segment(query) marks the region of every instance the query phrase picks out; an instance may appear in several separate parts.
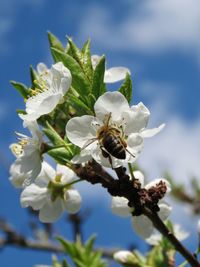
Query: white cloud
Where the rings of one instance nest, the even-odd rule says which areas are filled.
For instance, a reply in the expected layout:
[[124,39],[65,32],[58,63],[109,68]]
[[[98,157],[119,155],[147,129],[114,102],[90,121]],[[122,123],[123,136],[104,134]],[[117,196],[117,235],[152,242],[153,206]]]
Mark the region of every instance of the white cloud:
[[166,126],[162,133],[155,137],[150,140],[147,140],[144,148],[143,152],[140,157],[140,161],[141,165],[147,173],[152,178],[150,179],[160,176],[166,169],[170,172],[178,182],[188,183],[189,179],[193,174],[199,177],[200,169],[199,161],[200,157],[200,149],[199,151],[200,143],[200,119],[193,124],[185,121],[177,117],[165,118],[163,116],[163,121],[166,121]]
[[129,1],[130,5],[127,9],[127,14],[119,19],[113,16],[114,14],[111,9],[101,6],[91,6],[82,18],[80,32],[83,37],[89,36],[101,45],[112,48],[119,49],[139,50],[149,52],[156,52],[171,48],[188,49],[199,50],[200,44],[200,0],[147,0],[149,1],[142,0],[140,1]]

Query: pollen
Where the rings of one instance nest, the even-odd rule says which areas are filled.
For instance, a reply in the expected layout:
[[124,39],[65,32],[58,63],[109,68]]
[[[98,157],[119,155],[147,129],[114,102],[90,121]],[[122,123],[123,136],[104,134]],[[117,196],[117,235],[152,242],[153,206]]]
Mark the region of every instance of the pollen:
[[[41,75],[39,78],[34,80],[33,82],[35,86],[34,88],[30,88],[30,97],[33,97],[46,91],[49,89],[46,79],[48,77],[42,77],[45,75]],[[46,75],[49,73],[45,73]]]

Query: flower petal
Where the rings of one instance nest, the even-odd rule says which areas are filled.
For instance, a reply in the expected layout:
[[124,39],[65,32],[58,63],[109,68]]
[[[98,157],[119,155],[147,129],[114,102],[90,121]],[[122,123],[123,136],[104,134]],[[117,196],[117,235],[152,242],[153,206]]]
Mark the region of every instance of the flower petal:
[[75,173],[75,172],[71,170],[71,169],[66,166],[58,164],[56,169],[56,173],[59,174],[61,174],[62,175],[61,180],[62,184],[66,184],[69,183],[78,178]]
[[141,236],[141,237],[145,239],[149,237],[152,233],[154,228],[153,229],[153,225],[151,221],[144,215],[139,215],[141,216],[134,216],[132,219],[132,225],[137,234]]
[[130,162],[134,162],[136,160],[140,153],[143,147],[143,138],[137,133],[133,133],[129,135],[127,141],[126,161]]
[[125,97],[119,92],[106,92],[98,98],[94,106],[95,113],[97,118],[103,121],[104,120],[106,115],[108,116],[111,112],[111,120],[115,122],[120,121],[123,119],[122,115],[125,110],[129,110],[129,105]]
[[162,235],[158,232],[153,232],[150,237],[149,237],[146,239],[145,239],[147,243],[153,246],[155,246],[159,244],[159,243],[162,239]]
[[42,74],[48,70],[47,66],[43,63],[41,62],[39,63],[38,63],[36,68],[39,75]]
[[16,162],[14,162],[11,166],[9,171],[11,176],[10,177],[9,179],[13,186],[15,186],[17,188],[22,188],[23,186],[23,184],[26,178],[27,180],[29,176],[27,173],[21,173],[20,169],[20,165]]
[[62,62],[57,62],[59,63],[53,64],[51,68],[53,79],[52,84],[53,82],[54,87],[54,91],[57,87],[58,92],[62,92],[63,97],[69,88],[71,84],[72,78],[71,73],[68,68],[66,68]]
[[[97,147],[92,149],[94,150],[91,150],[91,155],[95,161],[96,161],[100,164],[105,167],[108,167],[117,168],[123,165],[124,161],[125,160],[121,160],[114,157],[110,155],[111,162],[110,164],[109,157],[104,157],[102,153],[102,151],[99,146],[95,146]],[[112,162],[112,167],[111,165]]]
[[69,140],[74,144],[82,148],[86,143],[89,140],[96,138],[96,133],[93,127],[92,126],[92,122],[94,119],[94,117],[93,116],[85,115],[84,116],[78,117],[73,118],[69,120],[66,126],[66,134]]
[[115,67],[108,69],[105,71],[104,80],[105,83],[112,83],[117,82],[121,80],[125,79],[127,73],[130,74],[130,70],[128,68],[122,67]]
[[169,204],[162,202],[164,203],[159,203],[159,205],[158,205],[160,209],[160,212],[159,210],[158,214],[161,220],[165,221],[169,216],[171,212],[172,208],[172,207],[168,205]]
[[122,217],[126,217],[130,216],[131,210],[131,209],[128,205],[128,200],[126,198],[122,197],[113,197],[112,200],[111,208],[113,213]]
[[146,190],[147,188],[147,190],[151,188],[152,187],[154,187],[161,182],[161,181],[165,183],[167,187],[167,192],[168,194],[171,190],[171,185],[170,184],[166,179],[162,178],[158,178],[156,179],[155,179],[147,184],[145,187]]
[[99,62],[101,57],[98,55],[92,55],[91,57],[92,65],[93,69],[95,69]]
[[[130,263],[130,264],[134,262],[135,258],[131,252],[126,250],[123,250],[115,252],[113,256],[114,260],[120,263],[124,264],[128,263],[126,264]],[[133,259],[133,262],[131,262],[131,259]]]
[[144,176],[142,172],[140,171],[134,171],[133,174],[136,179],[138,179],[141,184],[141,187],[145,186],[144,185]]
[[92,157],[90,151],[86,150],[82,150],[79,155],[74,156],[72,160],[71,161],[72,163],[77,164],[81,164],[86,162],[92,159]]
[[39,174],[41,170],[41,159],[39,153],[35,152],[27,156],[25,155],[16,159],[14,163],[16,168],[17,168],[19,173],[23,174],[27,174],[26,178],[25,178],[23,186],[26,186],[31,184],[36,178]]
[[53,180],[56,175],[56,173],[54,169],[46,162],[45,161],[42,163],[42,167],[41,171],[35,181],[35,185],[36,184],[41,187],[47,187],[49,183],[49,181]]
[[40,209],[39,214],[39,218],[41,222],[48,223],[52,223],[56,221],[62,214],[64,210],[63,208],[62,201],[60,198],[57,198],[54,202],[50,201],[46,202],[44,206]]
[[31,184],[31,185],[26,187],[22,192],[20,198],[20,202],[22,207],[26,207],[31,206],[34,210],[38,210],[42,208],[44,205],[46,201],[47,193],[47,188],[41,188],[35,184]]
[[75,213],[79,211],[80,209],[81,204],[82,200],[80,195],[78,191],[74,189],[69,189],[71,190],[67,190],[66,199],[67,200],[63,201],[64,206],[66,210],[70,213]]
[[127,135],[132,134],[130,133],[135,133],[139,132],[147,126],[150,114],[150,112],[145,105],[141,102],[136,105],[132,106],[130,110],[124,112],[123,116],[124,116],[126,122],[125,133]]
[[160,132],[165,126],[165,124],[161,124],[159,127],[150,129],[143,130],[141,133],[141,135],[143,138],[147,138],[152,137]]
[[176,238],[180,241],[187,239],[189,236],[190,235],[188,231],[187,233],[186,231],[180,228],[182,227],[178,224],[175,224],[173,227],[174,235],[175,233]]

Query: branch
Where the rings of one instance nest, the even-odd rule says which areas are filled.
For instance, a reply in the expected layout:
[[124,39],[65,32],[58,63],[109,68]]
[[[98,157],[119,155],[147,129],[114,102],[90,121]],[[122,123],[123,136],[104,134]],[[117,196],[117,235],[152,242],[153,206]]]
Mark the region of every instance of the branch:
[[[6,222],[0,221],[0,230],[4,233],[5,237],[4,238],[0,238],[0,249],[4,248],[7,246],[13,246],[18,248],[27,249],[38,251],[50,252],[55,253],[62,253],[66,254],[66,252],[64,251],[62,246],[54,244],[54,243],[48,240],[48,242],[43,242],[36,240],[28,239],[24,236],[18,233],[8,224]],[[113,259],[113,254],[119,249],[112,249],[110,250],[102,248],[98,248],[94,250],[100,252],[101,252],[104,257],[108,258]]]
[[164,196],[165,192],[166,192],[162,186],[160,192],[155,190],[154,194],[150,195],[153,192],[149,192],[143,188],[141,188],[140,184],[137,179],[131,181],[129,177],[126,173],[126,169],[122,167],[115,169],[118,179],[115,179],[109,174],[97,163],[94,160],[89,162],[83,167],[80,165],[75,165],[74,170],[78,176],[82,179],[94,184],[100,183],[112,196],[118,196],[127,198],[129,202],[128,203],[129,206],[134,208],[133,215],[139,215],[143,214],[147,216],[152,222],[155,228],[171,242],[177,251],[179,251],[186,260],[190,263],[192,267],[200,267],[200,264],[197,260],[179,241],[169,230],[162,221],[157,214],[159,210],[158,205],[158,201]]

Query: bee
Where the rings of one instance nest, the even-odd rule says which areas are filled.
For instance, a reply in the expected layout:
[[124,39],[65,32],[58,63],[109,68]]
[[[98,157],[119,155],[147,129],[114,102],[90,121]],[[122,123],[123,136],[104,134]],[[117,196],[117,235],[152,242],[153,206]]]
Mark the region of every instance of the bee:
[[125,141],[122,139],[120,130],[117,129],[117,128],[110,126],[110,127],[106,125],[100,130],[98,134],[98,138],[101,150],[104,157],[108,157],[109,154],[119,159],[125,159],[126,157],[126,149],[127,145]]
[[111,155],[112,156],[118,159],[122,160],[126,159],[126,150],[131,156],[135,157],[134,155],[130,153],[127,149],[127,144],[124,138],[122,130],[114,125],[109,125],[109,122],[111,117],[111,113],[110,113],[105,117],[104,121],[104,125],[97,131],[97,138],[91,139],[90,141],[84,148],[92,143],[97,140],[98,140],[103,157],[108,158],[109,162],[113,168],[112,161]]

